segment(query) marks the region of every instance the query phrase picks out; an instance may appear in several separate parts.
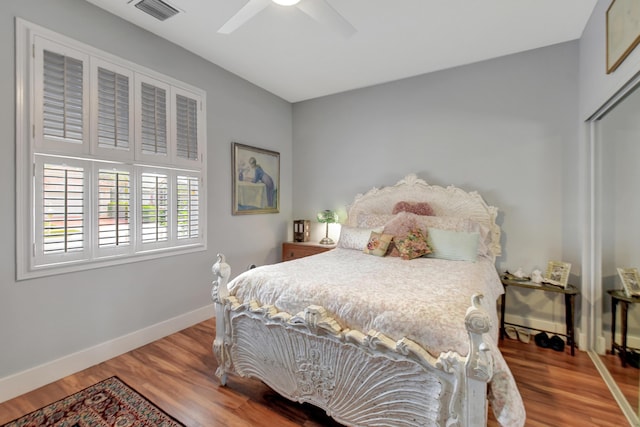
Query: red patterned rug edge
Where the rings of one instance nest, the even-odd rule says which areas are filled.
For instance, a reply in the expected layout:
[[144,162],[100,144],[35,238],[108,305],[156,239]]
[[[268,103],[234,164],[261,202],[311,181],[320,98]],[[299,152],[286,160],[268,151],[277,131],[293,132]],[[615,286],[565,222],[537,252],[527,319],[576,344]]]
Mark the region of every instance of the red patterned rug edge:
[[[159,412],[178,427],[186,427],[183,423],[162,409],[133,387],[121,379],[117,376],[111,376],[64,397],[54,401],[26,414],[20,416],[4,424],[0,425],[0,427],[8,427],[31,426],[35,424],[17,424],[22,420],[26,420],[35,414],[40,411],[44,411],[48,408],[60,403],[75,396],[85,393],[89,390],[98,386],[103,383],[111,381],[117,381],[122,386],[128,390]],[[167,426],[167,424],[164,423],[155,425],[162,426]]]

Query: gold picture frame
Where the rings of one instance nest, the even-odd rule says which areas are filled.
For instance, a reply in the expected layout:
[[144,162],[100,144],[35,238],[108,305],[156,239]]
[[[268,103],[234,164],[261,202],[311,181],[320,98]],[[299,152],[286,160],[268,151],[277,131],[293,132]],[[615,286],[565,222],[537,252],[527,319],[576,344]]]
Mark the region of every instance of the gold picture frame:
[[637,0],[613,0],[606,12],[606,70],[607,74],[611,73],[616,70],[619,66],[640,42],[640,2]]
[[277,152],[232,142],[232,215],[239,215],[273,213],[279,213],[280,175],[280,154]]
[[637,268],[617,268],[618,274],[621,280],[623,287],[625,293],[627,297],[640,297],[640,275]]
[[544,278],[543,279],[543,283],[547,283],[564,288],[566,288],[568,284],[568,280],[571,267],[570,263],[555,261],[549,261],[547,267]]

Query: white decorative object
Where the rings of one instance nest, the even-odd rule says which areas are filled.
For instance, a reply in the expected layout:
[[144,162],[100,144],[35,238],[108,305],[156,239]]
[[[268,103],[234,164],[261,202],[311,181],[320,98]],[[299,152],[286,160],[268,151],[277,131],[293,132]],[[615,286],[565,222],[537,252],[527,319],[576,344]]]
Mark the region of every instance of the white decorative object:
[[[489,311],[495,312],[495,301],[485,301],[479,293],[472,297],[465,318],[465,326],[469,339],[467,356],[451,351],[433,355],[408,337],[394,340],[376,330],[362,331],[345,328],[321,306],[311,305],[297,313],[286,313],[271,305],[262,305],[255,301],[242,303],[226,288],[231,271],[221,254],[212,269],[214,277],[212,296],[216,309],[216,335],[213,346],[218,363],[216,374],[224,386],[229,373],[258,378],[285,397],[298,402],[307,402],[322,408],[338,422],[352,426],[386,425],[410,427],[428,425],[455,427],[473,427],[486,426],[487,402],[487,383],[493,378],[495,344],[486,334],[493,328]],[[453,187],[445,188],[429,185],[411,175],[392,187],[372,190],[366,194],[357,196],[349,211],[348,225],[356,226],[358,213],[389,213],[397,201],[428,201],[439,215],[471,217],[490,229],[488,245],[494,257],[500,253],[500,232],[495,222],[497,209],[486,205],[478,194],[465,192]],[[524,423],[523,412],[515,415],[521,418]]]
[[540,284],[542,282],[543,278],[542,271],[538,269],[534,269],[531,274],[531,281],[534,283]]
[[514,276],[521,279],[525,277],[524,271],[523,271],[522,267],[520,267],[514,272]]

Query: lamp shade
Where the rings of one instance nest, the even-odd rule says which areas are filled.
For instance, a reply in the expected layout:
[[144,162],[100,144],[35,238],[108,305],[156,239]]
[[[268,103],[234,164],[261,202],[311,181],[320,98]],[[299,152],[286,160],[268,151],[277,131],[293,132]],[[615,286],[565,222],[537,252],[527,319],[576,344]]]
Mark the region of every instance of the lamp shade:
[[317,214],[317,218],[318,222],[323,223],[334,223],[338,222],[339,218],[337,212],[330,210],[323,210]]

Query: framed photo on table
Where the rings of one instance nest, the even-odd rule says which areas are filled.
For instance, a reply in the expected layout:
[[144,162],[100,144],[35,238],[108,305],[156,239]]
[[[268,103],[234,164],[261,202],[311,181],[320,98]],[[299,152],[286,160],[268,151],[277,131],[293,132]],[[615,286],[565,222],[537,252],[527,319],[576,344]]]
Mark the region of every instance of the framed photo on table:
[[614,71],[634,49],[640,42],[640,2],[637,0],[613,0],[606,12],[606,70],[608,74]]
[[564,288],[567,287],[569,275],[571,267],[570,263],[555,261],[549,261],[547,267],[544,278],[543,279],[543,283],[547,283]]
[[618,273],[623,285],[624,291],[627,297],[636,297],[640,296],[640,276],[637,268],[617,268]]
[[232,146],[232,215],[275,213],[279,213],[279,199],[280,189],[279,185],[280,171],[280,153],[273,151],[254,147],[234,142]]

